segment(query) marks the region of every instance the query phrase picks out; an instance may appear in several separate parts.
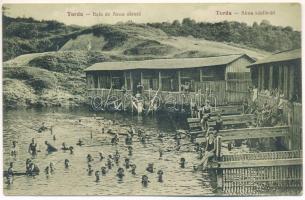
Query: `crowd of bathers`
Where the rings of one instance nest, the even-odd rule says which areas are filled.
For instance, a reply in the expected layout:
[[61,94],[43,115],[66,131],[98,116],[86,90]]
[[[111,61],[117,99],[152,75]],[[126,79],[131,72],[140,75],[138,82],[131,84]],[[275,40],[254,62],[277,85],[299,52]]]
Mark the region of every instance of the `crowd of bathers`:
[[[97,182],[101,181],[101,177],[107,175],[109,171],[114,169],[115,164],[117,169],[116,176],[122,180],[126,173],[130,173],[133,175],[137,175],[137,166],[133,159],[133,142],[139,142],[144,145],[149,142],[149,135],[141,128],[136,128],[130,125],[126,133],[121,135],[117,133],[110,128],[106,130],[103,127],[102,132],[104,134],[113,135],[109,140],[109,144],[116,146],[122,139],[127,147],[128,157],[122,158],[120,153],[117,149],[113,154],[106,155],[102,152],[97,152],[99,162],[93,162],[95,157],[88,153],[86,158],[88,175],[94,175],[96,183]],[[23,175],[30,176],[35,176],[39,175],[41,171],[37,164],[33,161],[37,158],[37,154],[42,152],[38,148],[35,138],[32,139],[28,147],[28,152],[31,157],[26,159],[25,164],[25,171]],[[161,169],[157,169],[154,167],[154,163],[147,163],[146,172],[142,176],[141,183],[146,187],[150,181],[147,173],[157,173],[157,182],[163,182],[163,176],[165,172]],[[173,137],[175,142],[175,149],[168,149],[164,150],[161,146],[158,147],[159,159],[162,159],[164,152],[175,151],[179,151],[181,147],[181,142],[182,137],[180,132],[176,132]],[[70,152],[70,154],[74,154],[74,147],[66,145],[63,141],[61,148],[58,149],[45,140],[46,150],[48,154],[62,150]],[[48,176],[55,172],[55,165],[58,163],[49,162],[49,164],[43,168],[43,172]],[[14,172],[13,167],[14,163],[11,161],[6,176],[9,184],[13,183]],[[18,151],[17,148],[17,141],[12,142],[11,156],[16,157]],[[199,155],[199,159],[203,159],[203,149],[202,145],[197,145],[195,150]],[[65,159],[63,161],[59,161],[68,171],[71,166],[70,159]],[[157,139],[162,143],[166,136],[164,132],[160,131],[158,132]],[[179,164],[181,168],[185,168],[186,162],[186,158],[181,158]],[[81,148],[85,143],[81,138],[75,144]],[[56,139],[51,126],[50,130],[53,135],[53,140],[57,140]],[[91,131],[90,137],[93,137]],[[196,166],[193,170],[197,170]],[[104,165],[99,165],[104,162]],[[97,164],[100,166],[93,166]]]

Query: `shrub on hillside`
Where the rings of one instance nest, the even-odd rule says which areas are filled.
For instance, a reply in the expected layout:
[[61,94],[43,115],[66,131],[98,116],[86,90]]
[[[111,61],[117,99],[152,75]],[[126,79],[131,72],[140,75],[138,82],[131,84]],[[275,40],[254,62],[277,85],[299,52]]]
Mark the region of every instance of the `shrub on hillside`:
[[57,80],[53,73],[46,70],[37,68],[29,67],[5,67],[3,71],[4,72],[4,76],[5,78],[9,78],[23,80],[28,81],[26,82],[36,90],[40,91],[47,88],[52,88],[56,84]]
[[101,62],[105,61],[107,58],[100,52],[92,51],[94,52],[87,52],[79,51],[75,52],[72,51],[68,52],[59,52],[56,54],[46,55],[37,57],[30,61],[29,63],[31,66],[46,69],[50,71],[60,72],[62,73],[81,72],[85,68],[94,63]]

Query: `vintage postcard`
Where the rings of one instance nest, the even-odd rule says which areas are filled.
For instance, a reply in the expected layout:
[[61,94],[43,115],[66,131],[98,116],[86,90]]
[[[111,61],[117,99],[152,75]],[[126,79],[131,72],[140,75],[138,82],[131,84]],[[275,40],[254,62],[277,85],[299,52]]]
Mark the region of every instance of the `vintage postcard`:
[[302,113],[301,26],[301,3],[166,3],[68,4],[2,3],[3,79],[3,192],[6,196],[50,195],[102,195],[119,196],[139,195],[162,196],[280,196],[284,195],[299,196],[303,194]]

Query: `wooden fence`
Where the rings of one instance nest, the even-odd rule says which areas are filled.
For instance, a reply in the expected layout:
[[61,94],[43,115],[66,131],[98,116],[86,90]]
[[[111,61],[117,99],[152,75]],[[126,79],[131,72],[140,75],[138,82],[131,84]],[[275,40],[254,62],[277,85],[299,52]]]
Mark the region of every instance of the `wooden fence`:
[[232,155],[226,155],[222,156],[222,160],[219,164],[217,171],[217,180],[218,186],[225,194],[234,195],[253,195],[276,194],[282,193],[283,194],[299,194],[302,190],[302,151],[285,151],[281,152],[273,152],[255,153]]

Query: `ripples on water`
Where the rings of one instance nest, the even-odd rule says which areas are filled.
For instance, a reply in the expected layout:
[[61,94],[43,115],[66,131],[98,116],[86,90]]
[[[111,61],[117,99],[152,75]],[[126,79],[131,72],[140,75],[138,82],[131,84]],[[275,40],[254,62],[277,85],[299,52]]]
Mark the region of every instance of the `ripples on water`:
[[[14,171],[25,172],[25,160],[31,157],[27,152],[31,138],[35,138],[40,151],[34,162],[39,166],[41,173],[37,177],[16,176],[12,185],[7,185],[4,179],[4,194],[9,195],[202,195],[206,196],[213,195],[213,189],[211,185],[211,178],[206,174],[192,171],[193,165],[199,163],[197,156],[193,151],[194,147],[187,139],[182,139],[180,151],[173,150],[176,144],[173,138],[173,131],[166,120],[158,120],[151,118],[140,119],[124,114],[99,113],[98,116],[108,119],[114,119],[121,124],[133,124],[137,128],[143,128],[150,138],[146,145],[137,142],[138,138],[135,134],[133,141],[133,155],[129,157],[125,142],[125,136],[121,135],[119,144],[115,146],[109,144],[112,136],[108,134],[102,134],[101,129],[93,118],[92,113],[84,111],[68,111],[58,110],[54,112],[47,110],[40,111],[34,110],[12,110],[4,112],[4,132],[3,136],[4,156],[4,170],[8,168],[9,162],[14,161]],[[99,161],[99,151],[106,157],[110,154],[114,154],[117,149],[121,156],[119,166],[115,165],[105,176],[100,175],[100,182],[95,182],[94,171],[90,177],[87,171],[86,155],[90,153],[94,158],[92,165],[93,171],[100,170],[107,160]],[[51,154],[46,153],[45,139],[59,149],[64,141],[67,146],[74,146],[74,154],[60,150]],[[45,121],[47,126],[53,125],[53,132],[56,136],[56,142],[49,131],[39,133],[29,128],[38,126]],[[123,165],[124,158],[130,158],[131,162],[137,165],[136,175],[132,175]],[[18,141],[18,154],[16,158],[9,156],[13,140]],[[44,169],[51,162],[55,163],[55,172],[49,176],[44,173]],[[118,167],[123,167],[126,175],[120,181],[116,175]],[[150,182],[147,187],[143,187],[141,180],[142,175],[148,175]],[[166,132],[166,137],[162,143],[157,139],[158,131]],[[157,172],[161,168],[164,172],[162,184],[158,182]],[[154,163],[155,173],[150,173],[145,170],[149,163]],[[179,163],[181,156],[186,158],[186,168],[181,169]],[[64,161],[67,157],[70,161],[71,166],[68,170],[64,168]],[[80,137],[87,144],[81,147],[75,145]],[[159,150],[160,146],[164,151],[163,158],[159,160]],[[83,119],[84,126],[75,123],[79,118]],[[114,130],[120,125],[111,125]],[[92,130],[93,139],[89,138]]]

